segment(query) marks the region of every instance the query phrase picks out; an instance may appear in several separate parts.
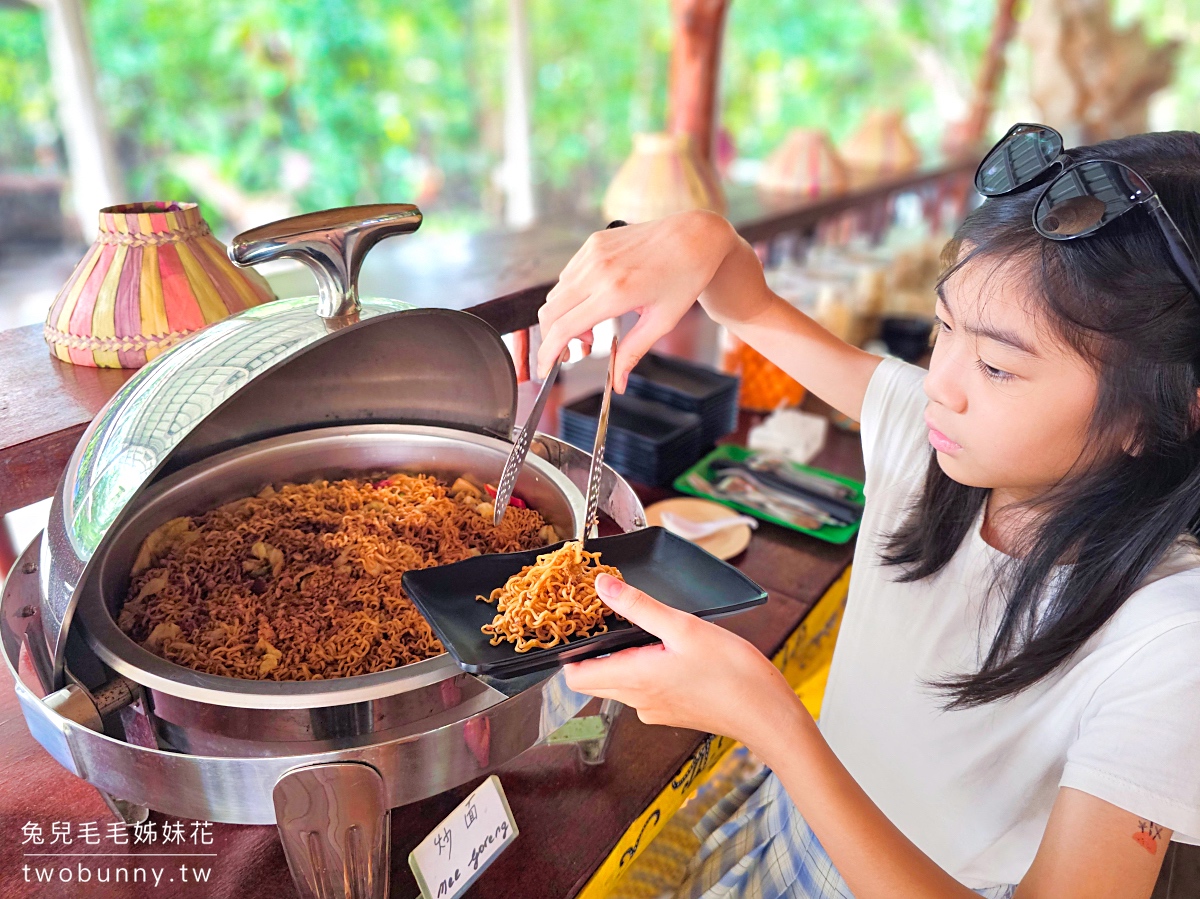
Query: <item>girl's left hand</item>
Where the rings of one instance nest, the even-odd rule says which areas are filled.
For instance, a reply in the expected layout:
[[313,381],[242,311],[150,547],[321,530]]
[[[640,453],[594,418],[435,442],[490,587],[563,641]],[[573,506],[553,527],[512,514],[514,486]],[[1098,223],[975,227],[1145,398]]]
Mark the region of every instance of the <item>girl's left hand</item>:
[[612,576],[601,574],[596,580],[596,590],[602,600],[618,614],[662,640],[661,644],[628,649],[607,657],[565,665],[566,684],[573,690],[598,697],[615,699],[636,709],[642,722],[688,728],[728,736],[753,747],[761,744],[782,711],[800,702],[782,675],[751,643],[719,626],[663,604]]

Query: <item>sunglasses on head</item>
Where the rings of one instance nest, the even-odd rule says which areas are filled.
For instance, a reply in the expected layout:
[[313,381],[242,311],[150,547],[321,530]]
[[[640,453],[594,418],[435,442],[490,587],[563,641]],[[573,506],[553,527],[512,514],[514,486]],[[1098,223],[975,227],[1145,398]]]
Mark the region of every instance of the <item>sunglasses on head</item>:
[[1200,266],[1181,232],[1148,182],[1128,165],[1110,160],[1071,161],[1060,134],[1049,126],[1022,123],[1013,126],[985,157],[975,173],[974,184],[979,193],[988,198],[1008,195],[1046,183],[1034,208],[1033,225],[1040,235],[1051,240],[1064,241],[1090,235],[1135,207],[1144,206],[1161,231],[1177,269],[1196,299],[1200,303]]

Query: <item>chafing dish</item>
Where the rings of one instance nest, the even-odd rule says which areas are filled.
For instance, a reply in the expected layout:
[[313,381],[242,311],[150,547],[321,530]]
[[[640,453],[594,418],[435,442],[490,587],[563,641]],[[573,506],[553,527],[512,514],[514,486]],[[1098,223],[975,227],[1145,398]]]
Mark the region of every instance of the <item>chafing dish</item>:
[[[196,514],[274,483],[403,467],[454,478],[465,471],[494,482],[511,448],[517,389],[513,362],[498,333],[467,312],[418,308],[397,299],[358,298],[356,280],[364,252],[384,237],[416,231],[422,219],[417,207],[397,204],[333,210],[288,219],[238,236],[229,253],[241,265],[289,255],[309,264],[317,279],[319,296],[275,301],[215,323],[157,358],[131,378],[84,432],[54,497],[47,529],[22,555],[6,583],[0,605],[0,638],[32,735],[70,772],[96,786],[127,823],[145,819],[149,808],[179,817],[249,824],[277,823],[296,885],[304,897],[383,897],[387,893],[389,810],[474,780],[548,737],[580,711],[588,699],[565,688],[559,673],[500,683],[462,673],[446,655],[371,675],[306,682],[252,681],[209,675],[168,662],[134,643],[114,624],[138,547],[149,531],[177,515]],[[571,534],[582,519],[590,456],[567,444],[539,433],[515,488],[562,533]],[[642,505],[622,477],[604,468],[600,508],[625,531],[645,526]],[[603,740],[580,745],[586,761],[603,760]]]

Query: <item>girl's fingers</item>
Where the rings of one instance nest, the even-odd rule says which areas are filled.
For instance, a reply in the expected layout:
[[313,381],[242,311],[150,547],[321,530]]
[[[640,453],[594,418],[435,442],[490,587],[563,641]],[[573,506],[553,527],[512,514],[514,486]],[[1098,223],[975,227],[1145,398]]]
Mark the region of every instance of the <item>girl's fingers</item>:
[[543,341],[537,356],[537,374],[543,378],[569,341],[590,331],[598,323],[637,309],[640,320],[624,338],[617,362],[615,389],[624,392],[630,370],[661,336],[670,330],[705,287],[713,272],[705,268],[703,220],[687,213],[650,223],[597,232],[591,236],[563,269],[556,284],[548,291],[546,301],[538,312]]
[[612,699],[626,704],[627,695],[624,691],[617,689],[605,689],[598,687],[594,687],[580,683],[575,683],[569,675],[566,680],[568,688],[577,693],[581,693],[599,699]]
[[546,300],[538,311],[539,323],[546,327],[553,323],[558,317],[568,309],[585,299],[589,292],[581,284],[561,278],[547,293]]
[[571,339],[590,332],[596,324],[619,313],[614,310],[606,295],[602,293],[594,293],[552,320],[547,328],[543,323],[542,338],[543,342],[538,355],[538,364],[539,372],[548,371],[556,355]]
[[589,295],[580,293],[579,288],[569,288],[560,295],[557,306],[552,310],[549,298],[539,311],[539,324],[541,331],[541,342],[537,355],[537,373],[539,378],[543,378],[547,375],[555,360],[567,346],[571,338],[578,336],[583,339],[585,335],[590,339],[590,327],[581,329],[578,334],[570,334],[560,323],[561,315],[572,307],[587,303]]
[[664,328],[663,316],[656,307],[650,307],[644,311],[630,330],[621,339],[618,349],[618,357],[613,389],[620,393],[624,393],[630,373],[653,344],[671,329],[674,323],[667,323]]
[[680,639],[690,627],[693,619],[690,615],[659,602],[640,590],[608,574],[600,574],[595,581],[596,593],[611,609],[635,625],[661,639],[667,644]]
[[626,700],[630,700],[640,684],[654,680],[653,669],[662,662],[664,647],[660,644],[623,650],[607,657],[590,659],[564,665],[567,684],[571,689],[591,695]]
[[617,694],[626,692],[621,685],[622,678],[621,674],[622,664],[613,665],[607,664],[618,660],[614,655],[606,658],[591,659],[564,665],[565,682],[571,690],[602,698],[617,698]]

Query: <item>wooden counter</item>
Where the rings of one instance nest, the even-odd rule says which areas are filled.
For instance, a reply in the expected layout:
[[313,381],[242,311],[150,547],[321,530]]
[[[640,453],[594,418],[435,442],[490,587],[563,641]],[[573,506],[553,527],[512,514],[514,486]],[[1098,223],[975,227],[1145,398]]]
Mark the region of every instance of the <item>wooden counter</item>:
[[[579,892],[629,828],[695,752],[705,736],[692,731],[644,725],[627,709],[616,721],[605,765],[585,767],[572,746],[542,746],[524,753],[498,771],[521,831],[519,839],[469,891],[473,897],[565,897]],[[274,827],[211,825],[212,843],[186,849],[203,854],[187,861],[212,872],[206,886],[173,882],[166,892],[152,883],[109,887],[60,882],[36,886],[25,882],[25,864],[47,863],[26,853],[75,850],[115,853],[111,866],[160,866],[162,847],[151,844],[116,847],[106,839],[97,847],[23,844],[26,825],[40,825],[49,845],[53,823],[70,823],[78,840],[80,824],[96,821],[103,835],[112,817],[93,788],[63,771],[29,735],[12,690],[2,689],[0,701],[0,895],[18,897],[149,896],[290,899],[295,892]],[[477,236],[456,247],[443,246],[435,234],[379,247],[363,274],[363,293],[401,296],[418,304],[470,309],[505,333],[531,326],[547,290],[582,238],[601,221],[513,234]],[[84,427],[131,373],[65,365],[50,357],[37,326],[0,334],[0,514],[50,495]],[[772,656],[848,566],[854,545],[838,547],[764,523],[735,564],[769,591],[767,604],[723,622]],[[855,212],[876,217],[897,193],[957,190],[975,164],[968,161],[877,185],[852,194],[797,204],[768,204],[748,194],[733,196],[731,218],[748,238],[759,243],[789,232],[809,232],[829,216]],[[418,892],[407,865],[407,854],[475,785],[469,785],[392,812],[392,896],[410,899]],[[832,430],[828,445],[815,464],[855,477],[863,474],[858,438]],[[692,315],[667,342],[669,350],[683,356],[713,335]],[[554,401],[560,403],[578,393],[589,369],[583,364],[564,373]],[[664,490],[644,490],[646,504],[667,495]],[[166,859],[165,877],[176,875],[178,859]],[[522,410],[530,402],[532,385],[522,385]],[[542,427],[553,433],[553,412]],[[165,818],[152,816],[160,831]],[[51,859],[57,868],[69,860]]]
[[[705,736],[693,731],[642,724],[628,708],[617,718],[604,765],[583,766],[575,746],[541,746],[526,752],[498,771],[521,835],[466,894],[472,897],[568,897],[578,893],[631,825],[695,752]],[[78,864],[95,869],[99,859],[26,857],[25,852],[131,852],[107,863],[146,867],[163,863],[161,843],[116,848],[105,838],[98,847],[22,845],[22,829],[30,822],[40,824],[48,844],[53,824],[69,822],[76,837],[84,822],[98,822],[101,835],[113,819],[93,788],[64,771],[30,736],[11,688],[0,693],[0,896],[73,897],[80,894],[79,884],[31,885],[24,881],[24,866]],[[839,548],[764,522],[734,564],[768,590],[768,603],[722,622],[770,656],[778,650],[849,563],[854,543]],[[173,867],[162,876],[175,876],[180,863],[211,869],[211,880],[203,886],[173,883],[169,896],[185,899],[291,899],[296,896],[275,827],[211,825],[212,846],[189,846],[183,851],[212,853],[211,857],[164,859]],[[392,897],[411,899],[419,892],[407,864],[408,853],[479,781],[392,812]],[[830,440],[815,464],[856,477],[863,475],[859,442],[855,436],[831,430]],[[93,887],[88,895],[144,899],[165,894],[151,884]],[[646,505],[669,494],[665,489],[638,488]],[[155,813],[152,817],[161,835],[164,824],[179,820]],[[580,389],[564,376],[563,392]],[[742,416],[742,432],[751,419]]]

